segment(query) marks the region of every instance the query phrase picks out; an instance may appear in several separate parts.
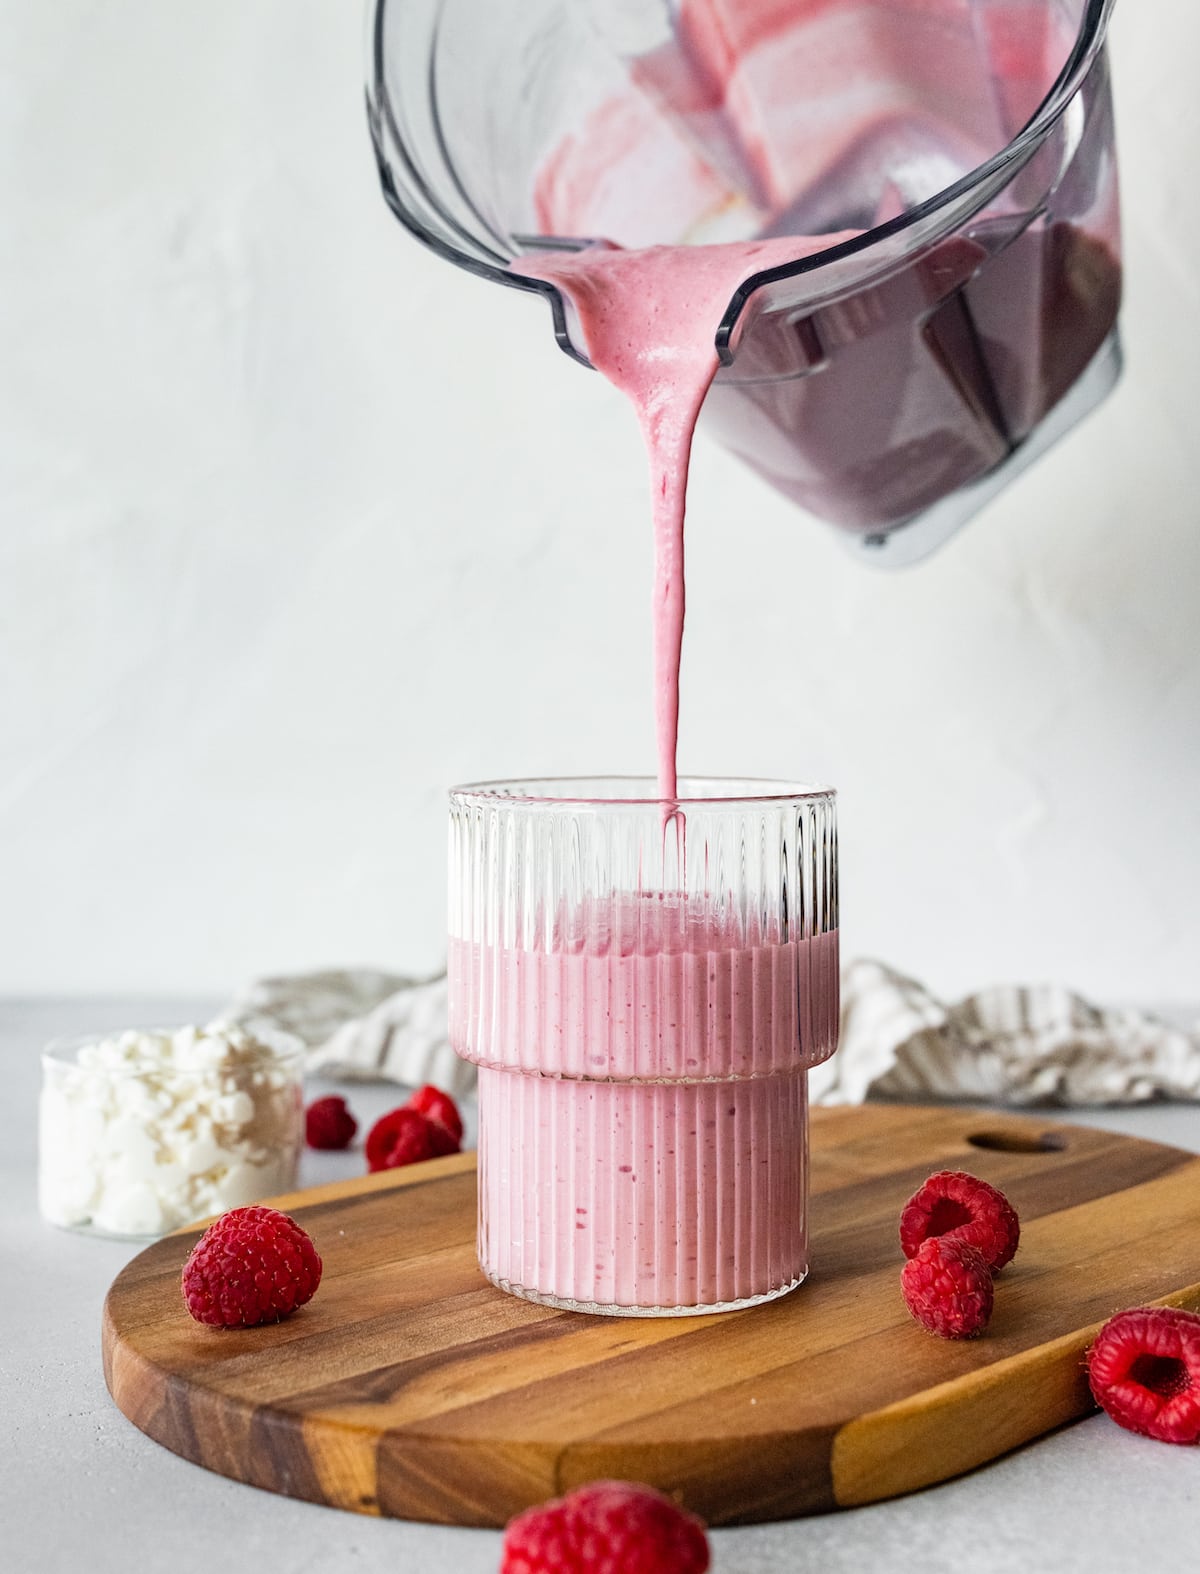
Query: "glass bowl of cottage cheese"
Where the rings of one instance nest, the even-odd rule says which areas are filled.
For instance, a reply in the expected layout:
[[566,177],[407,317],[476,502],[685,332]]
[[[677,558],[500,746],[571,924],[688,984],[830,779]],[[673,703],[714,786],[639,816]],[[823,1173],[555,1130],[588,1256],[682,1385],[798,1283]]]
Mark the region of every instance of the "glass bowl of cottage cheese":
[[214,1022],[205,1027],[144,1029],[51,1042],[44,1052],[39,1118],[39,1207],[44,1220],[63,1228],[128,1239],[151,1239],[210,1216],[293,1188],[303,1139],[303,1043],[287,1035],[248,1030],[237,1024]]

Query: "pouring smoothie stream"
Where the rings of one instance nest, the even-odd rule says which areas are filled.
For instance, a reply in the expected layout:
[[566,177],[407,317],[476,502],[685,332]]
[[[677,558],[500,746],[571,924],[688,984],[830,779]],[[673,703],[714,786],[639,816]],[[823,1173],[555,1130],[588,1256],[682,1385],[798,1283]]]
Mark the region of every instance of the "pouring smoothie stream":
[[557,285],[572,301],[592,363],[629,398],[635,408],[648,453],[655,550],[653,601],[654,693],[659,797],[668,802],[677,799],[677,745],[681,654],[685,612],[684,525],[689,460],[697,419],[719,364],[714,340],[721,314],[737,287],[752,275],[852,237],[834,236],[815,240],[769,239],[724,245],[628,251],[596,246],[584,252],[525,257],[513,265],[520,273]]

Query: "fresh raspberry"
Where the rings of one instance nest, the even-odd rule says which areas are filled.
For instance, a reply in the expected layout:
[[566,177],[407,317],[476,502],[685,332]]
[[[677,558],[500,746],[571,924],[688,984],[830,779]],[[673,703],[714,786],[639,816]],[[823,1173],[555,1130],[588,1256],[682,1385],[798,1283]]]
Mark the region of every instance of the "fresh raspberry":
[[187,1310],[196,1321],[216,1327],[252,1326],[284,1319],[311,1299],[321,1280],[322,1263],[310,1237],[292,1218],[274,1209],[258,1205],[236,1208],[217,1219],[197,1241],[182,1271],[182,1293]]
[[505,1533],[500,1574],[669,1574],[703,1574],[710,1567],[710,1553],[704,1523],[650,1487],[617,1481],[598,1481],[527,1511],[510,1522]]
[[338,1096],[326,1096],[316,1100],[308,1106],[306,1113],[306,1139],[309,1146],[315,1149],[334,1150],[347,1148],[358,1128],[358,1122],[348,1109],[345,1098]]
[[981,1251],[993,1274],[1000,1271],[1012,1258],[1018,1247],[1020,1229],[1018,1217],[1003,1193],[978,1178],[964,1172],[944,1171],[932,1174],[902,1209],[899,1227],[900,1243],[905,1256],[912,1259],[926,1239],[938,1237],[963,1241]]
[[902,1270],[901,1284],[904,1300],[912,1316],[930,1331],[947,1338],[971,1338],[982,1332],[992,1313],[994,1293],[992,1275],[983,1254],[969,1243],[946,1236],[936,1236],[924,1241]]
[[387,1113],[376,1122],[368,1134],[365,1147],[369,1172],[374,1172],[397,1167],[457,1152],[460,1144],[445,1128],[413,1109],[401,1107]]
[[449,1095],[432,1085],[425,1085],[415,1092],[406,1102],[405,1107],[416,1111],[445,1129],[455,1141],[455,1147],[452,1151],[458,1151],[463,1135],[463,1124],[460,1113],[454,1101]]
[[1114,1421],[1132,1431],[1167,1443],[1192,1444],[1200,1442],[1200,1314],[1172,1308],[1146,1307],[1119,1312],[1105,1324],[1088,1353],[1089,1382],[1095,1399]]

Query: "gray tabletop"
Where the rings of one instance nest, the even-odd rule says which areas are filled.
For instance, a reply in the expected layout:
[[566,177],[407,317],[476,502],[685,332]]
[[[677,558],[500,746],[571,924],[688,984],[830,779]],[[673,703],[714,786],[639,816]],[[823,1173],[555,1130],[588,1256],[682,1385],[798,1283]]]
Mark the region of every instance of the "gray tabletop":
[[[212,1014],[212,1001],[175,999],[0,1003],[0,1065],[8,1081],[7,1116],[0,1151],[0,1367],[0,1495],[1,1565],[17,1574],[85,1568],[92,1574],[138,1569],[207,1574],[218,1567],[269,1568],[276,1574],[342,1570],[370,1574],[439,1566],[463,1574],[494,1574],[499,1562],[500,1534],[369,1519],[274,1496],[208,1473],[153,1444],[115,1411],[104,1386],[99,1355],[100,1310],[106,1288],[137,1247],[62,1233],[41,1223],[35,1205],[35,1116],[39,1046],[50,1037],[149,1023],[203,1021]],[[1132,1571],[1194,1560],[1200,1517],[1200,1449],[1174,1448],[1133,1437],[1098,1415],[958,1480],[897,1501],[800,1521],[713,1533],[715,1574],[764,1574],[787,1570],[921,1569],[922,1574],[1031,1570]],[[1074,1112],[1070,1119],[1200,1151],[1200,1106],[1157,1106],[1145,1109]],[[361,1153],[305,1155],[304,1185],[360,1172]],[[368,1119],[397,1100],[387,1089],[365,1089],[354,1094],[355,1105]]]

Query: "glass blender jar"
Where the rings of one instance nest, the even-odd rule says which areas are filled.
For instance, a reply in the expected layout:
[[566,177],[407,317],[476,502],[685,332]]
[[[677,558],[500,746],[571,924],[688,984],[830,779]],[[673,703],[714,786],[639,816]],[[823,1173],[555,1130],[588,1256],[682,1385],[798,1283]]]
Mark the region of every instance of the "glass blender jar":
[[1120,228],[1112,107],[1104,38],[1114,0],[414,0],[372,0],[368,33],[368,117],[385,197],[396,216],[436,253],[492,281],[545,294],[563,350],[587,365],[586,350],[555,287],[520,275],[521,255],[606,241],[625,246],[853,234],[751,278],[732,296],[714,335],[720,364],[701,423],[780,491],[835,528],[850,547],[879,563],[910,563],[936,547],[1104,397],[1119,377]]

